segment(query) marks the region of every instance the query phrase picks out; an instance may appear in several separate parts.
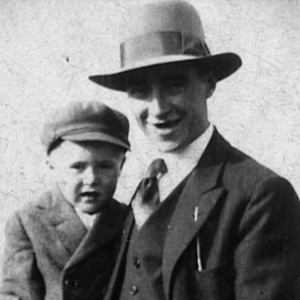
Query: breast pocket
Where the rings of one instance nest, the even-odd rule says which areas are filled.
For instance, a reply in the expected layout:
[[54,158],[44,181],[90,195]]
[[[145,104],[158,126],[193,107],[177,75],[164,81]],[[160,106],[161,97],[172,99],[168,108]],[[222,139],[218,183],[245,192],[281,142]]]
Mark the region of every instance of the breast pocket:
[[195,277],[195,284],[194,289],[195,296],[199,297],[199,299],[211,300],[214,299],[230,300],[234,299],[234,274],[232,266],[228,264],[220,266],[213,268],[204,270],[199,272],[197,270],[194,275]]

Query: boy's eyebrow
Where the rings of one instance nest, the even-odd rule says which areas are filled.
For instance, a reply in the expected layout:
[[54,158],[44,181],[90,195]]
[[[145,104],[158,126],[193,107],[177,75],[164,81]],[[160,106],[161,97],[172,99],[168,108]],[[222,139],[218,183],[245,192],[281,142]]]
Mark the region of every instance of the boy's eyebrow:
[[77,161],[75,162],[74,162],[70,164],[71,166],[82,165],[86,162],[82,161]]

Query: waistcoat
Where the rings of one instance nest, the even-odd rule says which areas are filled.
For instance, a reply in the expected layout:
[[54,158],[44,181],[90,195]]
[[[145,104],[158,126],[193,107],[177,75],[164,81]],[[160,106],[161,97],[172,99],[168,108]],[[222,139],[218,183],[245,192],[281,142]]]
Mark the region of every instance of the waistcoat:
[[123,283],[121,287],[119,300],[127,300],[131,299],[142,300],[164,300],[162,269],[162,263],[163,251],[169,225],[177,203],[186,181],[185,179],[159,206],[148,219],[139,231],[133,226],[127,251],[125,270]]

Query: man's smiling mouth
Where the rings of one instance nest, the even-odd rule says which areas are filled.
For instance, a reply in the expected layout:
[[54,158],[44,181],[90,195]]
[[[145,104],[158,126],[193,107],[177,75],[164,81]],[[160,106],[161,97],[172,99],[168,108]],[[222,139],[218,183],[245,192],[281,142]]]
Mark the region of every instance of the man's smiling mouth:
[[157,128],[158,129],[171,129],[175,127],[180,123],[181,119],[175,119],[175,120],[159,122],[149,122],[147,123]]

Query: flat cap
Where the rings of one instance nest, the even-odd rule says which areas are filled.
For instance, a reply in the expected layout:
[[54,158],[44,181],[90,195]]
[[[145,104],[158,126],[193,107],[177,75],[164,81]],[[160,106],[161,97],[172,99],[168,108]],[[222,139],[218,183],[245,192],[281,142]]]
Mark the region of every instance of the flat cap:
[[48,155],[54,143],[61,139],[63,140],[78,141],[100,141],[110,143],[121,147],[126,150],[130,149],[130,144],[128,139],[129,129],[129,122],[126,116],[120,112],[111,108],[104,104],[98,101],[82,102],[74,101],[55,111],[48,117],[43,127],[41,138],[42,144],[46,147]]

